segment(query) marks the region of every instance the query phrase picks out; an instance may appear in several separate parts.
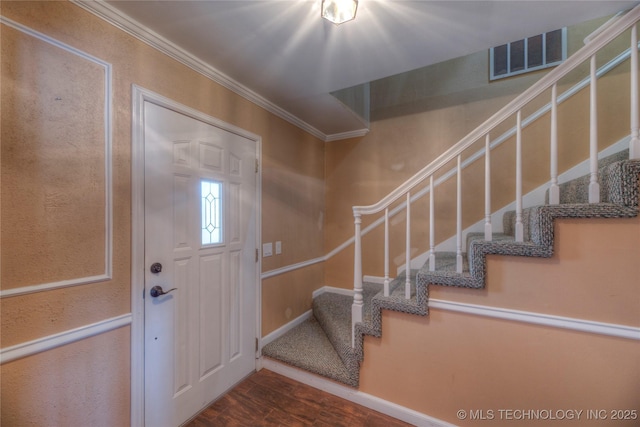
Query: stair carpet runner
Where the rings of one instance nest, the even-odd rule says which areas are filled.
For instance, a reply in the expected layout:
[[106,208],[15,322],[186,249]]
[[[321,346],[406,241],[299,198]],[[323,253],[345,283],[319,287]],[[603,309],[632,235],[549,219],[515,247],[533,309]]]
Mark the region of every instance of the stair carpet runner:
[[263,347],[262,355],[356,388],[358,387],[360,363],[363,359],[363,344],[365,335],[380,337],[382,329],[381,321],[382,309],[391,310],[424,316],[428,314],[428,284],[475,288],[485,287],[486,263],[486,254],[493,254],[541,257],[551,257],[553,253],[554,231],[553,219],[558,218],[629,218],[638,216],[638,203],[640,160],[628,160],[628,149],[599,161],[600,203],[588,204],[589,176],[584,176],[560,185],[560,205],[547,204],[524,209],[521,216],[524,230],[522,242],[515,242],[515,212],[507,212],[503,217],[504,233],[494,233],[491,241],[484,240],[484,233],[468,233],[467,238],[468,253],[464,254],[464,265],[462,274],[456,272],[456,254],[452,252],[436,252],[435,271],[429,271],[428,261],[420,270],[410,270],[411,298],[405,299],[405,273],[401,274],[390,283],[390,296],[384,297],[381,284],[363,283],[364,310],[363,322],[356,324],[355,337],[355,347],[351,347],[351,316],[352,296],[326,292],[313,299],[312,317]]

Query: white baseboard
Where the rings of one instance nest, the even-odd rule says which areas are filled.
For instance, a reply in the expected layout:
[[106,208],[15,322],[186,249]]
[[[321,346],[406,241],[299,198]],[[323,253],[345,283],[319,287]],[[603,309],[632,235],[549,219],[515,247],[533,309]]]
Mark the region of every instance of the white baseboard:
[[[363,277],[363,281],[366,282],[371,283],[384,284],[384,277],[374,276],[370,276],[366,275]],[[394,279],[389,279],[392,280]]]
[[456,427],[454,425],[419,412],[354,389],[324,378],[278,362],[268,358],[262,358],[260,365],[264,368],[323,391],[390,416],[408,423],[421,427]]
[[318,289],[313,292],[312,297],[314,298],[326,292],[341,294],[342,295],[353,296],[353,289],[349,289],[333,287],[329,286],[325,286]]

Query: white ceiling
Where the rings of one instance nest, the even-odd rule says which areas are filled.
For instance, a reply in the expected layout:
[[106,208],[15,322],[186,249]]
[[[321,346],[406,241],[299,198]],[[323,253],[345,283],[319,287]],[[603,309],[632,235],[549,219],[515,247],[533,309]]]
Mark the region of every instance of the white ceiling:
[[[331,92],[482,50],[511,41],[611,14],[635,6],[636,1],[404,1],[360,0],[356,20],[336,26],[320,18],[320,0],[222,1],[139,1],[127,0],[102,3],[114,15],[139,24],[202,62],[250,93],[258,96],[298,124],[327,139],[356,132],[364,127],[363,123],[331,96]],[[84,5],[91,9],[90,1]]]

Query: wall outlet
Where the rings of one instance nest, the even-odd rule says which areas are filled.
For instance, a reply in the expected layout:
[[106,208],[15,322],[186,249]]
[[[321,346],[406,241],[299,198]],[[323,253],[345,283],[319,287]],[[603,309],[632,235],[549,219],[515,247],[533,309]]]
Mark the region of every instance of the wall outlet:
[[275,251],[276,255],[281,254],[282,252],[282,242],[280,241],[276,241],[275,244]]
[[273,250],[272,246],[273,246],[271,242],[269,243],[264,243],[262,248],[263,256],[264,257],[268,257],[273,255]]

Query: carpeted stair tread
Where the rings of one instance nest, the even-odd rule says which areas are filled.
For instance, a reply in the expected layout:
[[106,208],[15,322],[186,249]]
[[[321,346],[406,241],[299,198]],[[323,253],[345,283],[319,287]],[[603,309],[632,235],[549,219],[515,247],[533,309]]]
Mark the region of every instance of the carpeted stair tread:
[[406,298],[405,290],[406,284],[406,272],[403,272],[389,283],[389,296],[385,296],[382,291],[378,293],[372,298],[368,316],[365,321],[356,325],[356,353],[359,359],[362,360],[363,350],[362,346],[363,342],[362,337],[366,335],[377,337],[381,336],[382,321],[381,317],[383,309],[418,315],[425,315],[428,313],[427,300],[427,287],[416,287],[416,277],[419,270],[412,269],[410,272],[410,298]]
[[314,316],[340,358],[343,364],[348,365],[349,361],[353,359],[351,355],[352,351],[351,344],[351,309],[353,302],[352,296],[326,292],[314,298],[312,306]]
[[284,335],[263,347],[262,351],[263,355],[302,369],[354,387],[358,386],[358,373],[354,374],[347,369],[323,330],[315,318],[311,317]]
[[[350,295],[344,295],[330,292],[326,292],[313,299],[313,310],[314,316],[326,334],[328,339],[331,343],[347,368],[352,367],[357,367],[358,361],[354,356],[352,345],[352,334],[351,309],[353,302],[353,297]],[[373,283],[363,283],[363,300],[364,304],[363,317],[364,321],[369,314],[372,298],[382,290],[382,285]]]
[[469,259],[466,253],[462,253],[462,273],[457,272],[457,252],[440,251],[435,253],[435,268],[432,272],[428,260],[417,273],[417,283],[429,283],[448,286],[472,287],[477,287],[470,274],[469,267]]
[[[471,232],[467,234],[466,243],[466,247],[468,248],[471,242],[477,240],[484,240],[485,236],[484,232]],[[491,237],[493,241],[514,241],[514,236],[510,234],[502,233],[492,233]]]
[[[633,165],[634,161],[628,161],[628,148],[598,161],[598,181],[600,185],[600,202],[604,204],[629,204],[619,198],[623,192],[620,179],[628,174],[623,169]],[[589,193],[590,175],[585,175],[559,185],[560,205],[589,205]],[[538,218],[535,214],[537,206],[522,209],[523,239],[526,241],[531,240],[531,232],[536,227]],[[503,216],[503,227],[505,235],[515,235],[516,211],[507,211]],[[549,190],[545,194],[545,206],[548,206]]]
[[[590,178],[588,174],[564,183],[559,184],[560,194],[559,204],[565,204],[588,203],[588,190]],[[609,168],[612,164],[629,159],[629,150],[626,149],[598,160],[598,172],[600,185],[600,200],[605,201],[609,199],[609,188],[605,185],[601,184],[606,181],[606,177],[610,172]],[[545,194],[545,204],[549,204],[549,189]]]

